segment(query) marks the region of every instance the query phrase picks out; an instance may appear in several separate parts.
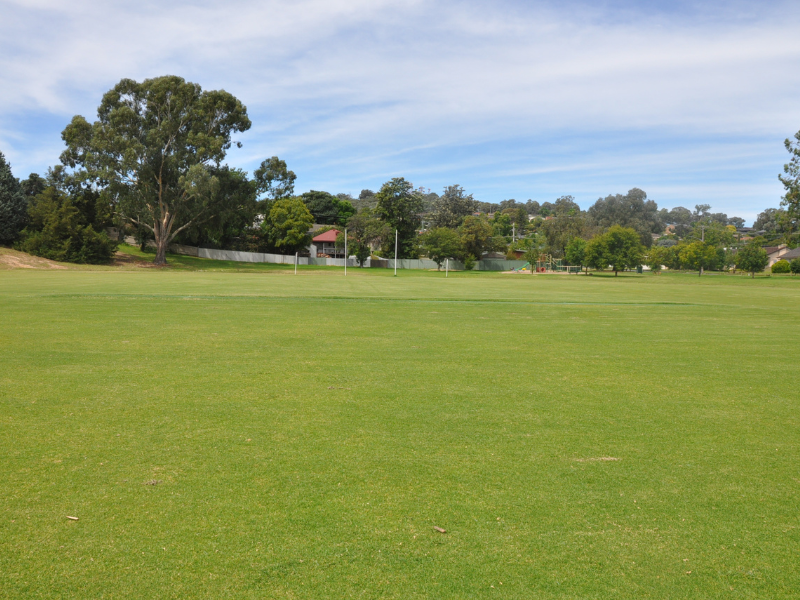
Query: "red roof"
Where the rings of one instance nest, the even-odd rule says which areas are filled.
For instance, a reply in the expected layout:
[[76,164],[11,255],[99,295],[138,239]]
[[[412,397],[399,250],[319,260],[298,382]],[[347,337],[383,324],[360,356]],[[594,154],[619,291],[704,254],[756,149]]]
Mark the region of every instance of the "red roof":
[[312,239],[313,242],[331,242],[331,243],[335,242],[337,237],[340,232],[334,229],[325,232],[317,236]]

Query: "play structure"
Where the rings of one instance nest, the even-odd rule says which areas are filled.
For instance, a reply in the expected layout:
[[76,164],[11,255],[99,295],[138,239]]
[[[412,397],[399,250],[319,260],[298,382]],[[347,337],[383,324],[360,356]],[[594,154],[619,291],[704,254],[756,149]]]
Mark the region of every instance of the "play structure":
[[521,273],[576,273],[581,271],[581,266],[576,266],[566,265],[562,259],[555,259],[549,254],[541,254],[538,258],[534,266],[530,261],[519,268],[513,270],[514,272]]

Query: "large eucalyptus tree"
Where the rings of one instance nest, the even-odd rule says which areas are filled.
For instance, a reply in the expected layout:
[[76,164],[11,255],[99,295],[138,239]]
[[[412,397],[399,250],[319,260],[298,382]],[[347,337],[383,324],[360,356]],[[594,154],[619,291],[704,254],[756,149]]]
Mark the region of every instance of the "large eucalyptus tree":
[[98,110],[98,120],[91,124],[82,116],[75,116],[62,134],[67,147],[60,158],[64,164],[79,170],[80,175],[90,180],[112,198],[122,219],[152,231],[156,245],[155,264],[165,264],[168,244],[184,229],[219,216],[221,212],[234,209],[227,195],[220,192],[219,182],[214,173],[232,144],[242,145],[231,140],[232,134],[248,130],[251,124],[245,107],[237,98],[225,91],[203,91],[200,86],[176,76],[165,76],[138,82],[125,78],[104,95]]

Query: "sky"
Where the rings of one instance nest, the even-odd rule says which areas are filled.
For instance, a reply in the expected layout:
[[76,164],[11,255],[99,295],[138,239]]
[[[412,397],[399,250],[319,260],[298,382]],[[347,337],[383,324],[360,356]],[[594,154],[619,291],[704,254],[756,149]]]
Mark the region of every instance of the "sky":
[[64,148],[59,134],[76,113],[94,121],[101,96],[123,78],[143,79],[174,73],[207,89],[225,89],[246,104],[253,128],[236,136],[243,146],[228,153],[227,163],[252,172],[262,160],[277,154],[297,175],[296,191],[319,190],[357,195],[398,176],[439,194],[446,185],[460,184],[479,201],[498,202],[504,199],[548,201],[571,194],[584,210],[600,197],[641,187],[661,207],[711,205],[713,210],[753,220],[762,210],[779,205],[783,189],[777,177],[789,157],[782,142],[800,129],[800,2],[564,0],[558,2],[381,0],[327,0],[192,2],[70,0],[0,0],[0,147],[17,177],[46,172]]

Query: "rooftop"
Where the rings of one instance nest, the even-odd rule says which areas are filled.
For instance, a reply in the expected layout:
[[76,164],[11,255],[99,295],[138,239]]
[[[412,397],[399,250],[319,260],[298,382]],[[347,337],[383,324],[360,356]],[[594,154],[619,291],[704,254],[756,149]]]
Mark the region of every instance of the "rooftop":
[[322,242],[335,243],[336,239],[340,232],[337,230],[333,229],[318,235],[311,240],[314,242]]

